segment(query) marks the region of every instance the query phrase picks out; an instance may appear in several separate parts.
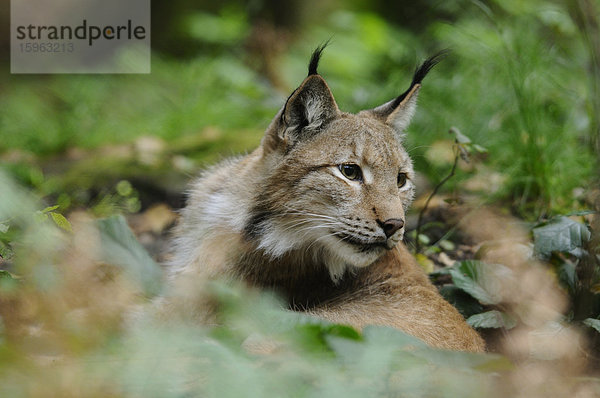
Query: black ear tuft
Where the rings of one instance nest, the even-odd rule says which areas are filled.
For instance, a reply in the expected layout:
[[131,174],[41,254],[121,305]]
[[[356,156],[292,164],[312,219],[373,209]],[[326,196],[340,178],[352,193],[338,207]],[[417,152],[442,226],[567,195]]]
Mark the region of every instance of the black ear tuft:
[[420,84],[425,77],[431,69],[435,66],[449,54],[450,50],[448,49],[444,49],[429,58],[423,62],[420,67],[417,68],[413,76],[413,81],[412,79],[411,87],[416,84]]
[[327,40],[327,41],[316,48],[312,54],[309,65],[308,70],[308,76],[314,75],[318,74],[317,70],[320,59],[323,51],[327,46],[328,45],[330,40]]
[[411,91],[415,85],[420,84],[425,77],[433,67],[437,65],[440,61],[446,57],[450,51],[449,49],[444,49],[424,61],[420,66],[416,68],[410,87],[403,93],[394,100],[392,107],[398,106]]

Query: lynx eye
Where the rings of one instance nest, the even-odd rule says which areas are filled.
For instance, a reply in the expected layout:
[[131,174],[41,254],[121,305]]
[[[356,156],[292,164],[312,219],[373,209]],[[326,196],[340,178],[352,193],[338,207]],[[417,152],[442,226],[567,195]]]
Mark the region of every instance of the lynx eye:
[[354,164],[343,164],[338,166],[339,169],[343,176],[350,180],[354,180],[361,181],[362,179],[362,175],[361,170],[359,166]]
[[407,174],[402,172],[398,174],[397,180],[397,184],[399,188],[401,188],[405,186],[407,182]]

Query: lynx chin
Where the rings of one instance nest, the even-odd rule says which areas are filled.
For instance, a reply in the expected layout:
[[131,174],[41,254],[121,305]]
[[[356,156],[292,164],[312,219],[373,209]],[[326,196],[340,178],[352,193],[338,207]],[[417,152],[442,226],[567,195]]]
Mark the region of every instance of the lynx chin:
[[259,147],[249,155],[230,159],[204,171],[191,187],[187,207],[181,212],[181,220],[175,232],[171,269],[170,292],[162,299],[165,313],[184,312],[192,316],[206,319],[206,300],[202,299],[202,282],[215,278],[241,280],[253,287],[278,291],[286,300],[291,310],[304,311],[325,319],[359,328],[372,324],[392,326],[421,339],[432,346],[459,350],[484,351],[484,342],[456,310],[442,298],[402,243],[406,211],[414,195],[414,174],[412,162],[402,143],[404,133],[414,113],[422,79],[439,62],[440,54],[427,59],[415,72],[410,85],[405,92],[383,105],[354,114],[341,111],[324,79],[316,71],[324,46],[314,50],[308,69],[308,76],[290,96],[268,127]]

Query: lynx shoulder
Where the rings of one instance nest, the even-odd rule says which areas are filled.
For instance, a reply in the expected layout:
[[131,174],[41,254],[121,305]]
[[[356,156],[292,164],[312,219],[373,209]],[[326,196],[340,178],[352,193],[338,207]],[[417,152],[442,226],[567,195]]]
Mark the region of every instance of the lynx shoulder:
[[[327,84],[316,70],[324,47],[320,47],[312,54],[307,77],[289,97],[267,129],[259,147],[249,155],[228,160],[205,171],[192,185],[188,202],[175,233],[170,296],[201,289],[201,279],[230,278],[243,281],[254,287],[275,290],[286,298],[292,310],[305,311],[329,320],[361,328],[369,324],[388,325],[420,338],[432,346],[460,350],[483,351],[485,346],[478,334],[468,326],[460,314],[440,296],[403,244],[405,212],[413,197],[414,177],[412,162],[402,143],[404,132],[415,112],[417,97],[423,78],[439,60],[439,55],[426,60],[416,71],[409,87],[405,92],[383,105],[354,114],[340,111]],[[193,315],[203,311],[191,302],[186,308]]]

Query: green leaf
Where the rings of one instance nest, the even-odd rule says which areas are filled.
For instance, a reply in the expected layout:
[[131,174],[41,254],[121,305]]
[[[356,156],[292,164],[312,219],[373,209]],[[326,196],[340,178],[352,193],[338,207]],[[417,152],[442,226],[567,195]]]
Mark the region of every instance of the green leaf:
[[583,321],[583,324],[594,329],[600,333],[600,319],[588,318]]
[[72,232],[72,228],[71,224],[62,214],[53,212],[48,213],[52,219],[57,226],[62,229],[69,232]]
[[330,335],[342,337],[348,339],[360,341],[362,338],[361,334],[357,330],[350,326],[338,324],[334,324],[327,327],[322,330],[328,335]]
[[447,285],[440,288],[440,294],[449,302],[466,318],[470,317],[472,315],[480,313],[483,311],[483,306],[474,298],[456,286]]
[[481,146],[477,144],[472,144],[472,147],[476,152],[481,153],[486,153],[489,151],[486,148]]
[[468,324],[475,328],[502,328],[511,329],[515,327],[517,323],[515,319],[507,314],[496,310],[492,310],[490,311],[473,315],[468,318],[467,321]]
[[583,244],[590,239],[591,234],[587,227],[583,224],[562,215],[551,220],[547,224],[533,229],[534,241],[534,247],[535,253],[543,257],[549,257],[552,252],[570,252],[575,249],[582,247]]
[[133,188],[130,182],[126,180],[121,180],[116,186],[116,190],[118,194],[125,197],[131,195],[133,192]]
[[43,213],[48,213],[53,211],[59,208],[59,205],[54,205],[56,206],[51,206],[46,208],[40,211]]
[[423,234],[419,234],[418,236],[419,242],[423,244],[424,245],[428,245],[430,243],[430,239],[427,235]]
[[444,239],[439,242],[439,246],[443,249],[447,251],[451,251],[455,250],[455,245],[453,242]]
[[0,270],[0,279],[8,279],[13,280],[15,279],[13,275],[9,272],[5,270]]
[[498,304],[502,298],[502,286],[507,280],[513,277],[512,271],[508,268],[499,264],[487,264],[480,261],[466,260],[458,263],[449,270],[455,285],[478,300],[483,304],[488,305]]
[[146,295],[151,296],[157,295],[160,291],[161,287],[161,279],[162,273],[160,268],[154,261],[143,247],[137,240],[129,228],[125,220],[122,216],[116,216],[97,221],[97,225],[100,232],[101,244],[101,261],[114,265],[122,267],[132,280],[140,284]]
[[415,350],[429,350],[424,342],[414,337],[389,327],[375,326],[367,326],[363,331],[364,342],[332,336],[326,336],[326,341],[343,365],[354,373],[362,375],[369,379],[377,377],[388,372],[393,363],[397,361],[408,362],[413,366],[424,362],[413,356]]
[[3,243],[5,242],[0,241],[0,258],[7,260],[11,259],[13,256],[13,252],[11,248],[8,243]]
[[348,364],[356,363],[358,359],[363,360],[367,348],[366,345],[354,340],[342,338],[338,336],[333,336],[325,335],[323,340],[327,343],[327,348],[334,352],[341,361]]
[[10,226],[8,224],[0,222],[0,233],[4,233],[8,232]]
[[41,223],[47,221],[48,217],[48,214],[41,211],[36,211],[34,214],[34,220],[39,223]]
[[563,285],[566,286],[570,293],[574,294],[576,290],[577,282],[577,278],[576,269],[575,265],[569,262],[562,262],[558,267],[557,272],[558,278]]
[[[16,276],[9,272],[5,270],[0,270],[0,292],[4,293],[8,293],[12,291],[18,287],[20,277]],[[1,322],[1,316],[0,319]]]
[[564,216],[568,217],[573,216],[582,216],[596,214],[596,212],[592,210],[579,210],[581,211],[576,211],[570,212],[564,215]]

